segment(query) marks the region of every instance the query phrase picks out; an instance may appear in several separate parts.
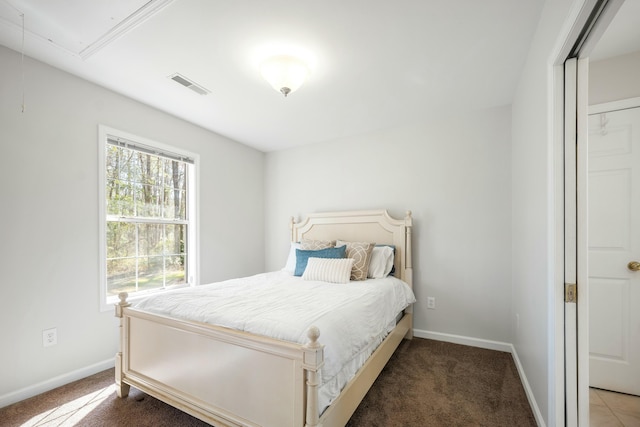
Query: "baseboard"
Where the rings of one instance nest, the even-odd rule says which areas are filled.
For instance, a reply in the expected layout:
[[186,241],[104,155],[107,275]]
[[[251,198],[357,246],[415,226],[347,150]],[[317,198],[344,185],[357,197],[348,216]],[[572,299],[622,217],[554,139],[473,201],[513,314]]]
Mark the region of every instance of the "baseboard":
[[546,427],[546,425],[528,381],[523,368],[516,351],[515,347],[510,343],[481,339],[437,332],[414,329],[414,336],[416,337],[441,341],[464,345],[481,348],[511,353],[524,389],[526,395],[535,418],[536,422],[539,427]]
[[539,407],[529,384],[515,347],[511,344],[511,353],[515,364],[517,369],[527,397],[533,412],[536,422],[539,427],[547,427]]
[[0,408],[7,406],[20,401],[37,395],[61,386],[69,383],[89,376],[105,370],[114,367],[115,363],[115,358],[110,359],[64,374],[55,377],[45,381],[29,386],[13,392],[0,396]]
[[469,337],[443,333],[414,329],[414,336],[421,338],[429,339],[476,347],[499,351],[512,353],[513,346],[509,343],[502,342]]

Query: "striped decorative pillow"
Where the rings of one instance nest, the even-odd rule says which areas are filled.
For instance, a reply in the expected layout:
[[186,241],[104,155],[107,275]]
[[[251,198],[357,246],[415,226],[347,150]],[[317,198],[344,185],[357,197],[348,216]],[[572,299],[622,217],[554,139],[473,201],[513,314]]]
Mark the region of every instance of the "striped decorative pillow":
[[354,259],[350,258],[316,258],[312,257],[308,259],[307,265],[302,276],[302,280],[308,280],[323,281],[333,283],[348,283],[350,279],[352,267],[353,267]]

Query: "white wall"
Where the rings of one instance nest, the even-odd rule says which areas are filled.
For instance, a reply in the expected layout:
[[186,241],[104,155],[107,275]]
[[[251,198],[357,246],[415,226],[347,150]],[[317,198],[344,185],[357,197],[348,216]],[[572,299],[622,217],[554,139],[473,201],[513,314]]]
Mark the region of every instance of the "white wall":
[[[514,317],[509,322],[514,325],[513,343],[543,422],[550,426],[556,425],[556,415],[559,411],[557,400],[563,401],[563,397],[556,394],[556,352],[562,350],[554,348],[555,330],[554,304],[555,242],[554,168],[553,111],[553,63],[559,48],[559,42],[565,39],[571,15],[583,0],[547,0],[522,73],[514,99],[512,113],[513,124],[512,141],[513,262],[512,267],[513,287],[512,308]],[[519,327],[514,319],[519,316]]]
[[[270,270],[283,268],[288,251],[288,220],[292,215],[300,219],[307,213],[339,210],[388,209],[393,216],[403,218],[406,210],[412,210],[414,219],[414,286],[418,301],[414,308],[416,329],[510,343],[511,188],[510,107],[501,107],[483,111],[462,112],[453,117],[425,119],[422,124],[266,154],[265,190],[266,267]],[[426,296],[436,297],[437,310],[426,310]]]
[[[3,228],[0,249],[2,304],[0,312],[0,343],[0,401],[18,391],[112,358],[117,350],[117,323],[112,312],[99,312],[98,203],[97,139],[98,123],[201,154],[200,205],[201,279],[202,283],[263,271],[263,153],[234,142],[36,61],[25,57],[25,83],[26,113],[20,113],[22,101],[20,55],[0,45],[0,222]],[[46,348],[42,347],[42,329],[57,327],[58,345]],[[235,233],[241,226],[243,233]]]
[[640,52],[628,54],[589,63],[589,104],[591,105],[637,97],[640,97],[640,57]]

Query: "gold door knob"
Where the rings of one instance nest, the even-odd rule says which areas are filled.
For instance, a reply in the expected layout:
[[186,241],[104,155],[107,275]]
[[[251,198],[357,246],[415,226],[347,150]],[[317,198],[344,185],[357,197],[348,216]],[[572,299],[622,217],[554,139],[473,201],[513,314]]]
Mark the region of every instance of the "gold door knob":
[[634,261],[630,261],[627,266],[629,270],[634,271],[639,271],[640,269],[640,262]]

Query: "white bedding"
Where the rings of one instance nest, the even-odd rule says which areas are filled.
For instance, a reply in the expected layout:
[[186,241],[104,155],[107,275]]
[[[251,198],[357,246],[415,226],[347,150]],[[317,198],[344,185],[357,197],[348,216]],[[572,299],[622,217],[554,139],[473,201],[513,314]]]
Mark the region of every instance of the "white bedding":
[[303,344],[308,341],[306,334],[309,327],[315,325],[322,332],[319,340],[325,347],[325,363],[320,374],[319,405],[321,413],[337,397],[343,387],[353,376],[389,332],[394,328],[396,315],[416,300],[412,291],[405,282],[393,277],[340,284],[314,281],[306,281],[285,272],[278,271],[150,296],[134,304],[136,308],[168,316],[213,324],[274,338]]

